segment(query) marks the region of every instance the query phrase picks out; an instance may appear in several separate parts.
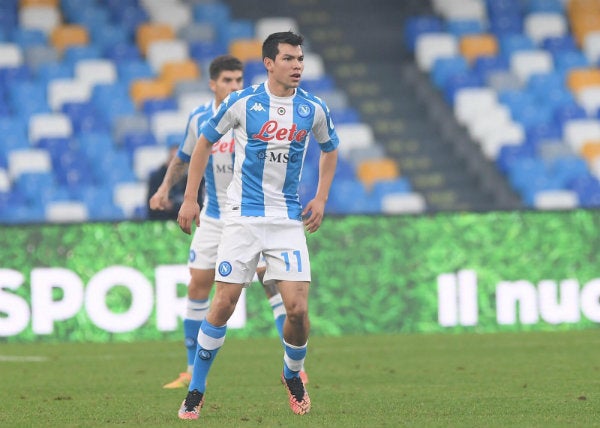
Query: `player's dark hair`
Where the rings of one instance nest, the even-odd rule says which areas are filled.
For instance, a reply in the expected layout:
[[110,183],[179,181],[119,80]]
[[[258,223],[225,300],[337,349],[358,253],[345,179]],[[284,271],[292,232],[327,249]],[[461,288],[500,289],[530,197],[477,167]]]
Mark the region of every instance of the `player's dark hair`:
[[238,70],[243,71],[243,65],[241,61],[237,58],[229,54],[216,57],[210,64],[209,69],[209,75],[211,80],[217,80],[223,71],[236,71]]
[[263,43],[262,48],[262,55],[263,59],[268,58],[274,60],[279,52],[278,47],[279,43],[288,44],[294,46],[302,46],[304,39],[302,35],[296,34],[291,31],[287,31],[285,32],[279,32],[273,33],[268,36]]

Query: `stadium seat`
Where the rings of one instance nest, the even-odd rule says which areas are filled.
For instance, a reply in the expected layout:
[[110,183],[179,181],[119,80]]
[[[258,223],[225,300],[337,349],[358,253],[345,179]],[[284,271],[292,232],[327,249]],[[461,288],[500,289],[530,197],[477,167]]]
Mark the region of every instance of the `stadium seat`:
[[326,205],[326,211],[335,214],[364,214],[371,210],[377,209],[372,202],[366,189],[360,180],[353,178],[340,179],[338,176],[333,182],[329,198]]
[[65,114],[56,112],[58,113],[42,114],[33,115],[29,120],[28,129],[29,140],[32,145],[35,145],[41,138],[48,137],[71,137],[73,133],[72,125],[69,119]]
[[183,40],[158,40],[150,43],[147,48],[146,58],[155,73],[159,74],[164,64],[171,62],[187,61],[190,58],[188,46]]
[[345,157],[349,151],[354,148],[365,148],[372,147],[375,143],[375,139],[373,131],[370,125],[361,122],[356,124],[340,124],[336,126],[336,131],[340,140],[345,143],[339,146],[340,154]]
[[426,201],[422,194],[415,192],[408,193],[391,193],[383,196],[381,200],[381,212],[385,214],[417,214],[425,212],[426,208]]
[[21,150],[13,150],[8,155],[8,171],[11,181],[16,180],[21,174],[33,172],[36,173],[50,173],[52,170],[52,165],[50,156],[47,150],[41,149],[23,149]]
[[136,38],[136,43],[141,53],[145,56],[151,43],[162,40],[174,40],[176,36],[175,30],[170,25],[150,22],[140,24],[137,28],[135,36]]
[[136,132],[141,133],[150,131],[149,119],[146,115],[140,114],[134,114],[132,115],[125,115],[116,118],[113,128],[113,138],[117,145],[122,145],[123,139],[125,135]]
[[62,53],[68,48],[74,46],[79,46],[88,45],[90,41],[88,30],[84,26],[76,24],[62,24],[53,28],[53,29],[50,35],[50,41],[52,45],[57,52]]
[[474,34],[470,35],[466,35],[460,38],[459,47],[460,54],[470,63],[474,63],[479,57],[494,57],[498,54],[499,50],[498,42],[496,38],[493,34]]
[[498,101],[496,91],[488,87],[471,88],[467,87],[459,90],[456,94],[454,100],[454,114],[459,123],[466,125],[476,122],[480,116],[485,115],[497,105]]
[[37,29],[42,31],[46,34],[50,34],[54,28],[61,24],[62,20],[59,8],[51,5],[30,5],[19,8],[18,13],[18,19],[20,27],[24,29]]
[[256,39],[235,39],[229,46],[229,52],[243,62],[255,60],[262,60],[262,40]]
[[11,182],[8,171],[4,168],[0,168],[0,193],[6,193],[10,191],[11,189]]
[[165,82],[170,86],[173,92],[176,83],[185,80],[196,80],[200,78],[200,70],[196,62],[190,59],[185,60],[169,62],[163,64],[160,73],[160,79]]
[[160,0],[158,1],[145,1],[144,4],[145,8],[148,13],[151,22],[158,24],[164,24],[169,26],[176,32],[188,25],[193,21],[193,14],[190,6],[184,2],[176,2]]
[[590,63],[591,64],[600,64],[600,30],[588,33],[585,37],[583,41],[583,46],[582,48],[583,52]]
[[367,147],[357,147],[350,149],[345,152],[345,158],[350,162],[356,167],[362,163],[366,161],[373,161],[375,160],[380,161],[386,157],[384,145],[377,144]]
[[217,32],[214,25],[212,23],[206,22],[199,23],[197,22],[191,22],[177,31],[177,38],[184,40],[189,44],[197,42],[212,42],[216,40],[217,36]]
[[522,84],[525,85],[532,74],[550,73],[553,69],[553,59],[549,53],[540,49],[541,50],[520,51],[513,53],[510,57],[510,66],[511,70],[519,79]]
[[535,209],[544,210],[571,210],[576,208],[579,206],[579,202],[577,193],[571,190],[543,190],[535,193],[533,205]]
[[189,92],[180,94],[177,98],[178,109],[182,112],[190,112],[197,107],[206,103],[214,99],[214,94],[206,89],[205,91]]
[[229,46],[232,41],[239,39],[252,39],[257,38],[255,35],[255,28],[254,21],[247,19],[235,19],[230,21],[228,25],[224,27],[220,27],[218,33],[218,41],[225,46]]
[[420,35],[426,33],[441,33],[444,29],[444,23],[440,17],[433,15],[418,15],[416,16],[409,16],[405,21],[403,34],[406,48],[412,53],[415,53],[416,42]]
[[435,60],[430,71],[430,77],[435,86],[440,89],[444,88],[449,79],[461,73],[466,73],[469,69],[469,64],[463,55],[458,55],[457,56],[447,57],[442,57]]
[[585,109],[588,116],[593,118],[600,109],[600,86],[590,86],[582,89],[576,94],[576,98],[580,106]]
[[107,84],[114,83],[117,79],[117,70],[114,63],[112,61],[105,59],[86,59],[77,62],[74,68],[74,72],[76,79],[92,87],[98,84]]
[[418,36],[415,45],[415,59],[420,70],[429,72],[436,58],[445,57],[449,57],[457,55],[459,52],[458,42],[455,36],[442,32],[437,33],[425,33]]
[[596,158],[600,157],[600,140],[589,140],[584,143],[581,147],[580,153],[588,162],[592,162]]
[[0,43],[0,68],[17,67],[21,66],[24,62],[24,58],[22,48],[18,45],[14,43]]
[[133,167],[136,178],[140,181],[148,181],[150,173],[156,170],[167,160],[169,155],[167,145],[163,146],[142,146],[135,149],[133,153]]
[[78,223],[87,221],[89,219],[88,208],[83,202],[75,201],[53,201],[45,205],[45,220],[51,223]]
[[159,112],[152,116],[150,120],[150,128],[157,140],[159,144],[163,145],[166,144],[166,139],[169,134],[178,134],[184,131],[185,127],[188,122],[188,118],[189,112],[185,111],[166,111],[162,112]]
[[48,64],[57,64],[59,60],[59,56],[55,49],[50,46],[44,45],[35,45],[26,47],[24,53],[24,63],[32,70],[33,74],[39,77],[40,75],[39,71],[42,66]]
[[165,82],[160,80],[146,79],[136,79],[131,82],[130,89],[130,95],[136,106],[140,107],[145,100],[153,98],[166,98],[172,95],[170,86]]
[[266,39],[272,33],[291,30],[291,31],[298,32],[298,25],[296,19],[288,16],[271,16],[269,17],[263,17],[256,19],[254,26],[255,28],[255,38],[262,41]]
[[147,197],[148,187],[147,183],[137,181],[135,182],[131,182],[117,183],[114,188],[114,192],[113,196],[115,205],[121,208],[127,218],[133,218],[136,210],[141,207],[145,207],[147,203]]
[[399,170],[396,161],[390,158],[379,159],[365,160],[359,164],[356,171],[358,179],[365,185],[366,189],[371,189],[374,183],[381,181],[398,179],[399,175]]
[[325,77],[325,68],[323,60],[319,54],[311,52],[306,52],[304,55],[304,61],[305,69],[303,73],[303,79],[310,80],[316,80],[321,79]]
[[231,11],[229,6],[223,2],[211,2],[193,3],[193,14],[194,22],[208,22],[213,23],[216,27],[225,26],[231,21]]
[[478,0],[434,0],[433,5],[434,9],[448,21],[457,20],[472,20],[478,22],[485,23],[487,20],[486,6],[484,1]]
[[51,109],[56,112],[61,110],[64,103],[69,102],[86,102],[90,100],[91,94],[91,86],[87,83],[83,81],[74,79],[53,79],[48,84],[48,103]]
[[570,70],[567,74],[567,85],[570,90],[576,95],[580,90],[592,86],[600,86],[600,69],[592,68],[579,68]]
[[596,140],[600,140],[600,120],[583,118],[585,119],[574,119],[565,122],[563,128],[563,140],[572,148],[575,153],[579,153],[586,142]]
[[549,37],[561,37],[567,34],[568,28],[567,20],[564,14],[556,12],[534,12],[525,16],[524,21],[524,32],[538,45],[545,39]]

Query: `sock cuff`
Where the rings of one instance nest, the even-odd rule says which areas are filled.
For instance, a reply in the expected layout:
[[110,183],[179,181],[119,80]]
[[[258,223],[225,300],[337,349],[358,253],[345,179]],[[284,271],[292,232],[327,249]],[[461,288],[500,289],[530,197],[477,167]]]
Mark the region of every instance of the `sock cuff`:
[[214,350],[220,348],[223,344],[225,339],[226,329],[226,325],[219,327],[214,326],[205,319],[200,326],[200,330],[198,334],[198,345],[204,349],[209,350]]
[[268,300],[272,308],[275,309],[276,306],[283,305],[283,301],[280,293],[277,293],[269,298]]

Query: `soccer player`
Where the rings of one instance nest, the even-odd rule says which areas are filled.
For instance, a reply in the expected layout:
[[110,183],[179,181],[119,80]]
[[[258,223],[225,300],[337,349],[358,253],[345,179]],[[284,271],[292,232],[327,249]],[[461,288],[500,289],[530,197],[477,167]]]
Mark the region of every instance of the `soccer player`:
[[[187,350],[187,370],[181,373],[177,379],[164,385],[164,388],[184,388],[189,385],[196,352],[198,331],[209,307],[209,296],[214,280],[217,250],[223,223],[221,216],[226,198],[226,190],[232,178],[233,166],[233,138],[230,132],[224,134],[213,146],[205,176],[206,199],[202,211],[202,226],[196,229],[191,243],[188,264],[191,276],[187,292],[187,311],[183,322],[185,342]],[[233,91],[241,89],[243,84],[243,65],[239,59],[229,55],[224,55],[214,59],[209,66],[209,86],[214,95],[214,100],[196,108],[189,116],[185,137],[181,143],[176,155],[170,162],[163,180],[158,189],[150,199],[150,208],[157,210],[169,209],[169,190],[184,177],[188,169],[189,160],[197,141],[201,125],[212,116],[221,102]],[[285,311],[280,294],[275,285],[264,285],[264,289],[273,311],[276,326],[281,338],[285,315]],[[256,271],[261,283],[265,269],[263,264]]]
[[[201,326],[198,338],[198,348],[188,392],[177,414],[182,419],[197,419],[205,398],[206,378],[212,364],[224,342],[227,322],[232,314],[243,288],[250,283],[261,254],[266,260],[265,284],[277,283],[287,314],[283,328],[284,357],[281,379],[287,391],[291,411],[300,415],[310,412],[311,402],[300,375],[306,355],[309,332],[308,297],[311,274],[305,231],[314,234],[320,227],[337,162],[338,139],[327,107],[323,101],[299,88],[303,69],[303,37],[292,32],[278,32],[268,36],[263,43],[262,55],[268,81],[230,94],[221,105],[216,113],[202,128],[200,137],[191,157],[185,195],[178,217],[178,223],[185,233],[191,233],[192,222],[200,226],[199,207],[195,197],[208,162],[213,145],[232,129],[235,143],[234,175],[227,192],[228,200],[224,215],[224,227],[217,255],[216,288],[209,310]],[[319,164],[319,179],[315,197],[303,208],[299,200],[298,189],[310,131],[321,149]]]

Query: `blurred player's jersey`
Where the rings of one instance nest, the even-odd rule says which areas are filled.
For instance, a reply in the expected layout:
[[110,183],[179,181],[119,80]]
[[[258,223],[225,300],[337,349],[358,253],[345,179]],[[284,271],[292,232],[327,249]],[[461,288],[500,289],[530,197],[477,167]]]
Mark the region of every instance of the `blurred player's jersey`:
[[299,88],[292,97],[278,97],[271,94],[267,87],[267,83],[263,83],[232,93],[221,105],[216,113],[202,128],[202,133],[216,145],[233,129],[235,142],[234,176],[227,192],[229,202],[228,211],[235,215],[248,216],[279,216],[300,220],[302,209],[298,194],[298,189],[306,150],[309,140],[308,136],[311,131],[322,151],[328,152],[334,150],[339,143],[328,109],[323,101]]
[[[233,173],[234,157],[234,144],[231,130],[223,135],[213,146],[204,177],[205,183],[205,196],[202,214],[216,219],[220,218],[226,203],[227,195],[227,188],[231,181]],[[213,100],[198,107],[190,113],[184,139],[180,145],[178,151],[178,157],[188,164],[198,139],[202,125],[216,112]]]

